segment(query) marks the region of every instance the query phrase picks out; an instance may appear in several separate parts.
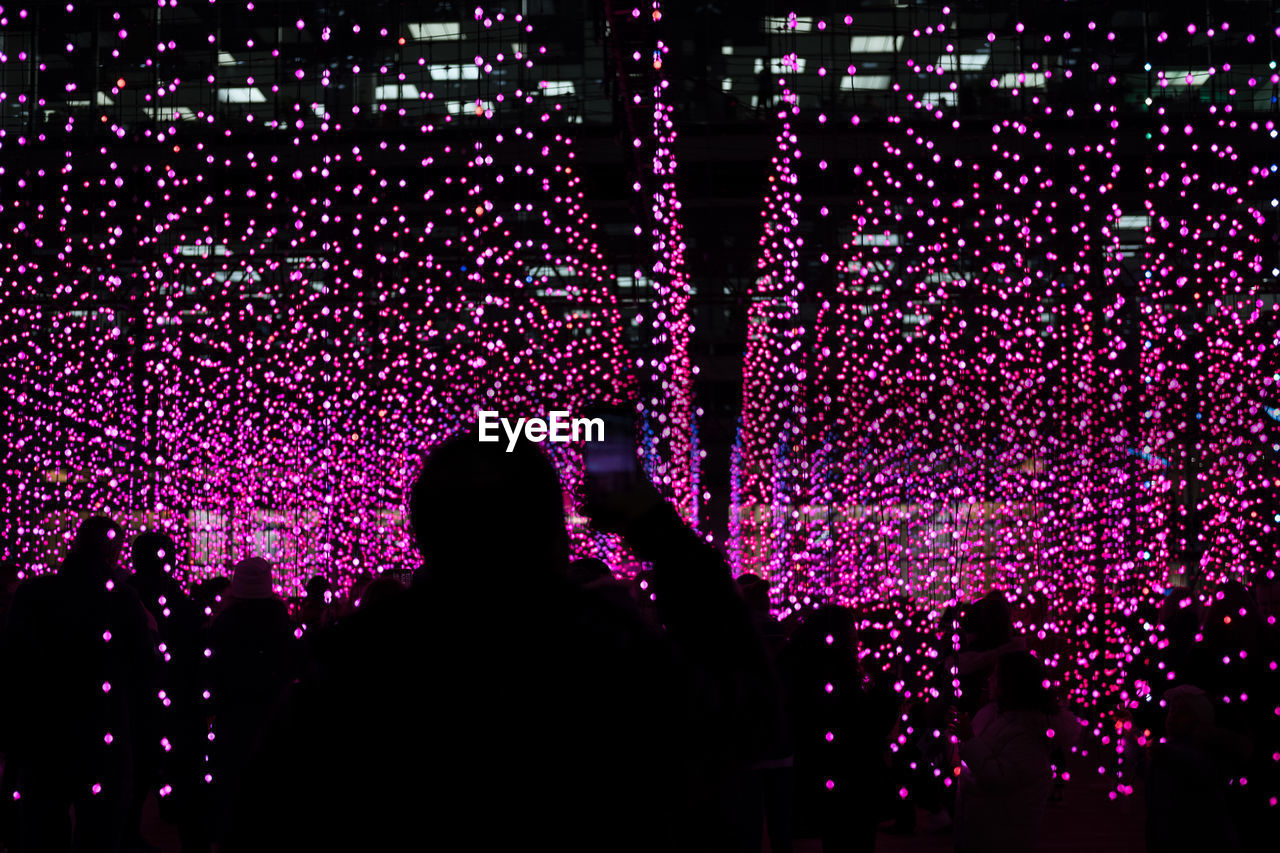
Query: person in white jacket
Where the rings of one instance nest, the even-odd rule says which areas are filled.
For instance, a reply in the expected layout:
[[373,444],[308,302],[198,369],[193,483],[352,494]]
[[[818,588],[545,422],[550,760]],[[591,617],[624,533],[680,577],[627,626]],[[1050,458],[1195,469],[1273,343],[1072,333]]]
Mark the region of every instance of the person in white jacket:
[[996,699],[982,708],[971,722],[963,715],[957,717],[954,730],[958,743],[960,771],[954,822],[954,839],[957,853],[1023,853],[1033,849],[1053,781],[1051,754],[1055,747],[1069,748],[1079,738],[1082,728],[1075,716],[1060,707],[1048,688],[1043,665],[1029,652],[1017,651],[1002,655],[993,674],[992,694]]

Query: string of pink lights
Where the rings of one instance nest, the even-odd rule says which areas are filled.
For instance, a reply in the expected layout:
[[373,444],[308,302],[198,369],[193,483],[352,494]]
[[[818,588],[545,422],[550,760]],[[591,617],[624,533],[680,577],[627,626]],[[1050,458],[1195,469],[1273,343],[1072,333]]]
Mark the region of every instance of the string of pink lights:
[[[691,289],[684,262],[685,247],[679,213],[681,206],[677,190],[675,149],[677,134],[672,107],[665,95],[670,83],[662,71],[664,57],[671,51],[671,46],[658,37],[650,56],[633,57],[633,61],[652,63],[654,81],[648,105],[652,110],[651,161],[651,188],[638,181],[636,189],[647,191],[650,210],[650,235],[654,260],[649,278],[655,294],[651,308],[652,316],[640,318],[651,330],[652,344],[660,355],[650,360],[649,384],[655,391],[645,406],[652,414],[656,463],[651,478],[690,523],[699,525],[698,504],[711,496],[700,491],[700,462],[706,453],[698,448],[694,426],[696,415],[692,379],[698,371],[690,357],[690,339],[694,330],[688,306]],[[652,0],[649,16],[655,25],[662,22],[662,3]]]
[[[799,113],[795,97],[780,76],[778,154],[772,158],[773,171],[762,213],[763,225],[744,359],[743,400],[739,445],[760,452],[736,458],[734,513],[731,522],[732,556],[741,567],[750,566],[779,581],[790,583],[797,575],[787,559],[797,531],[802,530],[797,492],[791,487],[805,482],[798,466],[808,466],[802,449],[806,440],[800,384],[804,381],[802,342],[803,329],[799,324],[799,302],[804,285],[798,278],[799,256],[804,239],[794,234],[800,223],[798,180],[794,167],[797,137],[788,118]],[[786,70],[794,74],[798,59],[793,52],[783,59]]]

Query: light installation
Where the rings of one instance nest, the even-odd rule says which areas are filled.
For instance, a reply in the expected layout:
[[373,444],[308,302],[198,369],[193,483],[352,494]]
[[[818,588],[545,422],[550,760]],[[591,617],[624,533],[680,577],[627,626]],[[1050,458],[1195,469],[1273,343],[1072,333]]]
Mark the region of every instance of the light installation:
[[710,495],[702,491],[698,475],[705,452],[697,446],[693,382],[699,368],[691,362],[690,341],[694,329],[689,308],[691,285],[685,266],[675,150],[677,135],[673,106],[667,95],[670,82],[663,68],[672,46],[664,39],[671,37],[660,0],[653,0],[645,7],[619,2],[604,3],[617,70],[616,81],[636,168],[632,190],[640,195],[641,220],[633,230],[647,244],[647,266],[635,274],[653,294],[646,310],[636,320],[643,330],[648,352],[637,360],[646,473],[684,518],[696,527],[700,525],[699,504]]
[[[739,498],[731,523],[731,554],[740,565],[757,567],[770,577],[784,579],[794,571],[786,559],[800,530],[798,488],[806,481],[797,466],[806,465],[804,410],[800,385],[804,378],[804,356],[800,352],[803,330],[799,325],[799,302],[804,285],[798,278],[799,254],[804,242],[797,234],[802,196],[797,187],[798,176],[795,167],[797,137],[788,119],[799,112],[794,94],[786,87],[786,77],[780,77],[778,153],[773,159],[768,193],[762,213],[763,227],[744,358],[744,396],[738,445],[761,452],[743,457],[735,448],[735,491],[756,498],[749,506],[742,506]],[[784,57],[785,70],[794,73],[798,57],[793,53]]]
[[[206,43],[179,46],[166,38],[168,16],[184,13],[161,2],[156,9],[109,12],[117,37],[95,78],[65,80],[97,103],[49,123],[0,130],[0,211],[4,224],[0,341],[6,366],[0,382],[10,419],[0,462],[5,552],[36,574],[57,564],[77,518],[99,511],[138,529],[164,529],[184,548],[178,565],[195,579],[255,553],[273,560],[283,593],[296,593],[307,576],[325,573],[341,586],[356,574],[412,567],[402,496],[424,452],[486,408],[519,418],[631,398],[633,371],[624,350],[613,282],[588,214],[560,98],[538,71],[532,28],[521,16],[476,9],[471,22],[479,52],[443,63],[407,53],[405,34],[440,31],[456,39],[460,23],[389,28],[347,18],[299,21],[278,33],[324,48],[342,38],[403,54],[402,61],[369,68],[342,57],[320,69],[324,89],[375,87],[373,106],[307,103],[295,85],[316,67],[280,67],[266,80],[231,65],[265,21],[276,32],[275,11],[231,3]],[[247,105],[242,113],[165,106],[184,82]],[[574,551],[625,563],[614,538],[591,534],[571,512]],[[578,447],[548,444],[572,501],[581,477]],[[146,102],[150,123],[120,122],[110,104],[132,95]],[[363,110],[415,133],[359,132]],[[250,107],[270,94],[283,118],[264,119]],[[15,64],[35,61],[26,51],[0,58]]]
[[[861,612],[872,663],[902,674],[897,688],[922,699],[959,685],[932,638],[943,608],[999,588],[1015,604],[1015,622],[1079,710],[1094,723],[1091,760],[1118,773],[1115,794],[1131,793],[1124,752],[1146,742],[1128,720],[1164,692],[1150,669],[1169,641],[1153,615],[1167,589],[1193,583],[1206,608],[1222,600],[1217,584],[1273,580],[1277,563],[1276,370],[1275,164],[1241,154],[1276,136],[1274,105],[1276,62],[1241,70],[1220,59],[1203,69],[1155,68],[1149,62],[1144,114],[1122,113],[1114,33],[1089,20],[1067,30],[1033,33],[1018,21],[976,40],[946,7],[910,32],[908,50],[891,49],[896,67],[872,81],[849,55],[847,89],[883,88],[893,101],[873,130],[857,112],[843,130],[830,130],[825,105],[810,100],[811,119],[799,132],[794,60],[776,78],[778,151],[764,202],[759,283],[749,322],[742,420],[733,459],[732,555],[736,569],[769,575],[783,616],[834,600]],[[803,246],[803,225],[833,215],[825,204],[804,201],[804,182],[846,181],[853,209],[839,243]],[[1223,23],[1158,38],[1185,37],[1188,56],[1231,57],[1214,39],[1251,45],[1280,33],[1242,34]],[[834,22],[791,16],[781,30],[787,53],[798,28],[840,33],[856,48],[873,40],[852,14]],[[1012,102],[1004,116],[969,118],[958,95],[961,78]],[[827,159],[800,156],[809,138],[845,133],[849,178],[830,174]],[[806,328],[794,297],[813,268],[823,271],[815,328]],[[1073,59],[1049,65],[1030,49],[1042,44]],[[1212,78],[1212,97],[1197,91]]]
[[[1273,304],[1259,286],[1274,277],[1275,164],[1240,159],[1252,137],[1276,138],[1275,120],[1256,106],[1280,78],[1219,59],[1202,69],[1148,68],[1149,123],[1125,127],[1105,24],[1031,35],[1021,23],[989,35],[987,53],[1016,42],[1021,64],[984,80],[1019,106],[964,145],[956,106],[961,76],[987,75],[981,52],[959,53],[950,9],[911,33],[916,49],[885,83],[899,99],[887,130],[853,169],[856,208],[838,245],[805,245],[802,225],[832,212],[803,202],[802,174],[829,181],[825,161],[802,158],[800,64],[792,49],[782,63],[779,146],[769,193],[744,378],[743,426],[735,457],[734,563],[775,577],[783,612],[832,599],[876,608],[864,625],[884,635],[872,659],[903,664],[931,691],[951,677],[918,643],[920,604],[934,607],[999,586],[1019,604],[1019,628],[1042,644],[1055,676],[1087,710],[1138,708],[1158,688],[1133,670],[1161,640],[1141,609],[1174,582],[1264,576],[1275,569],[1277,378]],[[265,79],[224,68],[263,16],[252,3],[224,4],[226,27],[200,45],[178,45],[163,32],[176,1],[112,13],[117,40],[100,48],[102,77],[59,81],[84,95],[85,112],[44,117],[24,81],[0,92],[25,121],[0,128],[3,274],[0,278],[0,396],[10,419],[0,469],[4,550],[38,572],[54,564],[76,516],[102,510],[137,528],[172,530],[199,574],[256,551],[273,557],[288,591],[306,574],[378,570],[410,559],[399,507],[419,454],[480,406],[526,415],[622,397],[631,381],[606,270],[552,91],[539,77],[526,21],[478,9],[473,22],[483,53],[455,63],[336,63],[319,71],[324,88],[371,86],[374,106],[307,103],[290,90],[315,69],[280,64]],[[665,485],[687,514],[698,496],[687,366],[671,111],[654,89],[654,230],[664,304],[653,338],[667,347],[652,378],[671,395]],[[272,16],[267,28],[321,45],[355,40],[405,46],[402,28],[298,21],[291,32]],[[370,113],[415,123],[420,145],[374,133],[336,145],[329,140]],[[816,325],[806,326],[799,308],[807,256],[829,271]],[[188,76],[245,113],[166,106]],[[1082,44],[1098,61],[1043,68],[1028,45]],[[1227,23],[1163,35],[1158,41],[1236,36]],[[148,105],[150,125],[122,121],[113,106],[131,97]],[[1195,116],[1170,105],[1208,85],[1218,94]],[[270,96],[295,115],[266,125],[251,107]],[[1092,109],[1059,105],[1054,93],[1084,82]],[[0,62],[29,72],[37,60],[8,39]],[[574,527],[576,550],[610,556],[611,545]],[[852,15],[816,29],[869,40]],[[0,9],[0,27],[29,27],[29,9]],[[846,76],[854,92],[873,77],[850,62]],[[571,450],[559,460],[572,491],[578,465]],[[422,32],[456,33],[457,24],[422,25]],[[1104,746],[1122,744],[1095,719]],[[72,144],[91,122],[94,145]]]

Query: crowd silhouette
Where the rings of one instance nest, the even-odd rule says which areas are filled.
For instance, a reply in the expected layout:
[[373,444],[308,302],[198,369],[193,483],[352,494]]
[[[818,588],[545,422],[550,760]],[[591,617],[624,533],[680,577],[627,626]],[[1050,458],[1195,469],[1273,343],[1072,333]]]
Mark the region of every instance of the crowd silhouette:
[[[865,659],[879,614],[828,604],[781,623],[771,613],[769,582],[755,574],[740,576],[644,481],[583,508],[595,528],[615,533],[650,567],[626,583],[598,560],[571,560],[560,479],[547,457],[526,441],[509,451],[462,434],[431,451],[410,495],[410,518],[422,565],[408,586],[390,574],[362,576],[342,595],[317,576],[293,606],[281,597],[269,561],[254,555],[186,591],[177,543],[163,533],[140,533],[128,544],[122,526],[100,515],[82,521],[57,571],[23,579],[20,565],[0,566],[5,701],[0,706],[0,749],[4,752],[1,842],[14,853],[73,850],[115,853],[149,850],[142,813],[151,797],[187,852],[546,848],[564,851],[792,851],[798,839],[819,839],[823,852],[872,851],[880,832],[915,832],[918,809],[928,832],[951,831],[957,853],[1011,853],[1034,850],[1046,805],[1060,795],[1069,756],[1087,735],[1072,709],[1053,691],[1035,639],[1019,635],[1009,601],[999,591],[914,623],[951,682],[921,691],[898,661]],[[1133,614],[1133,634],[1154,627],[1141,704],[1119,708],[1110,723],[1126,742],[1130,774],[1144,778],[1149,851],[1260,850],[1274,838],[1276,773],[1274,582],[1221,587],[1203,611],[1190,591],[1171,592],[1158,613]],[[885,613],[912,606],[889,600]]]

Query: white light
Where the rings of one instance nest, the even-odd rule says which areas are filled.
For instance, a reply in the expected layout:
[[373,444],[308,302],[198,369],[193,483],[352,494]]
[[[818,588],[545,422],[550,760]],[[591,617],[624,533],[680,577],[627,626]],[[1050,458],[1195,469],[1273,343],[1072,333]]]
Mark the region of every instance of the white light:
[[[476,100],[468,100],[466,101],[459,101],[449,102],[448,107],[449,113],[453,115],[461,115],[474,117],[478,116]],[[492,101],[480,101],[481,114],[486,114],[491,113],[494,108]]]
[[143,107],[142,109],[145,114],[157,122],[162,122],[173,121],[179,119],[178,108],[172,107]]
[[110,106],[114,105],[114,101],[106,93],[98,92],[97,95],[97,106]]
[[850,51],[854,53],[891,53],[900,50],[906,36],[878,35],[856,35],[852,37]]
[[543,95],[550,96],[559,96],[572,95],[576,92],[575,84],[571,81],[543,81],[540,90]]
[[953,106],[958,102],[957,93],[944,91],[936,91],[934,92],[924,92],[920,93],[919,97],[921,101],[927,104],[949,106]]
[[233,87],[219,89],[218,96],[221,103],[266,103],[265,95],[256,87]]
[[1021,89],[1044,89],[1046,84],[1046,77],[1044,73],[1031,73],[1027,74],[1015,72],[1003,74],[1000,80],[1000,87],[1010,89],[1016,88]]
[[[207,245],[195,244],[197,245],[180,245],[176,247],[176,253],[181,255],[192,256],[207,257],[211,254],[220,256],[224,256],[228,254],[227,247],[221,244]],[[208,524],[212,522],[204,522]]]
[[1201,70],[1190,69],[1186,70],[1167,70],[1162,73],[1171,86],[1183,86],[1198,87],[1209,81],[1211,75],[1208,70]]
[[1151,225],[1151,217],[1148,215],[1121,215],[1118,220],[1117,228],[1123,230],[1139,230]]
[[[405,84],[396,84],[378,85],[375,89],[375,101],[392,101],[404,99],[418,99],[420,92],[414,84],[403,83]],[[325,114],[322,107],[319,111],[320,118]]]
[[461,36],[461,28],[459,23],[453,22],[437,22],[433,23],[427,23],[407,24],[411,37],[415,40],[458,40]]
[[732,85],[732,78],[724,78],[722,81],[722,91],[727,92],[731,91]]
[[890,75],[853,75],[844,77],[841,83],[841,90],[883,90],[888,88],[890,83]]
[[856,245],[873,246],[895,246],[899,245],[899,238],[897,234],[853,234],[853,242]]
[[575,277],[579,274],[574,267],[568,266],[532,266],[528,268],[526,275],[536,277]]
[[989,64],[991,58],[990,54],[952,54],[939,57],[936,64],[942,67],[945,71],[954,73],[957,69],[957,60],[960,72],[981,70]]
[[480,67],[473,65],[429,65],[428,68],[432,81],[439,81],[478,80],[480,76]]
[[233,66],[238,64],[237,60],[229,53],[224,51],[219,51],[218,58],[218,64],[221,66]]

